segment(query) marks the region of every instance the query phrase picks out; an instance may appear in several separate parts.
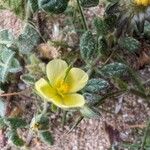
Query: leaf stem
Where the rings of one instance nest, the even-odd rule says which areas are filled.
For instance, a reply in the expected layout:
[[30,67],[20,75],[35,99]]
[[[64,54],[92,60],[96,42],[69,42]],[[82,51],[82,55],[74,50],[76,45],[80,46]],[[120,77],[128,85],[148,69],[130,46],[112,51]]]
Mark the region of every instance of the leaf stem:
[[77,4],[82,18],[82,20],[84,27],[85,30],[88,30],[88,26],[84,15],[83,10],[80,4],[80,2],[81,1],[77,0]]
[[63,110],[62,123],[62,127],[63,129],[66,122],[66,119],[67,111],[65,110]]
[[140,150],[144,150],[144,148],[148,134],[150,126],[150,119],[148,122],[147,128],[145,130],[144,136],[142,141],[141,148]]

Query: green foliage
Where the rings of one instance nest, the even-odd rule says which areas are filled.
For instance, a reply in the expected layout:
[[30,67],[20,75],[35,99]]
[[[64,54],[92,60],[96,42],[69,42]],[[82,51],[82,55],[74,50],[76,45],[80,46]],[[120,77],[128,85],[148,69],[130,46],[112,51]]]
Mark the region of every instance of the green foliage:
[[48,117],[43,115],[44,114],[41,114],[36,116],[32,119],[31,124],[32,125],[30,125],[33,130],[45,130],[49,128],[49,121]]
[[68,0],[38,0],[39,6],[39,8],[47,12],[53,13],[56,14],[63,13],[66,9],[68,5]]
[[94,7],[98,5],[99,4],[99,0],[80,0],[81,4],[81,6],[88,8],[90,7]]
[[7,78],[9,73],[16,73],[22,70],[22,69],[18,61],[15,57],[15,52],[9,49],[5,48],[5,49],[2,50],[4,51],[0,51],[0,82],[4,82],[2,83],[6,82]]
[[125,75],[125,74],[127,71],[127,66],[124,64],[116,62],[109,64],[105,66],[101,69],[100,68],[101,75],[105,76],[103,77],[109,77],[107,78],[113,77],[117,77]]
[[5,102],[4,99],[0,98],[0,117],[4,117],[6,113],[6,107],[7,107]]
[[40,41],[40,36],[36,29],[31,25],[29,23],[25,28],[22,34],[18,37],[17,42],[17,44],[16,42],[18,48],[20,52],[20,53],[25,54],[30,54],[38,44]]
[[84,91],[91,93],[99,93],[100,91],[108,88],[109,84],[107,81],[99,78],[95,79],[97,78],[92,78],[94,79],[90,79],[87,84],[85,88],[84,87]]
[[84,33],[80,39],[80,52],[82,59],[86,61],[86,62],[91,59],[92,59],[93,55],[94,56],[96,48],[95,40],[94,37],[90,31],[88,31]]
[[0,45],[4,45],[2,46],[7,45],[5,46],[9,47],[13,44],[14,40],[14,39],[13,35],[8,31],[10,30],[1,30],[0,33]]
[[54,140],[51,133],[48,131],[40,131],[39,134],[40,139],[45,143],[51,145],[53,145],[54,141]]
[[37,11],[38,11],[39,7],[38,4],[38,0],[29,0],[29,2],[31,9],[33,13]]
[[25,84],[30,85],[35,85],[33,84],[37,81],[35,77],[30,74],[25,74],[21,76],[21,79]]
[[0,130],[5,128],[6,126],[4,118],[1,118],[0,116]]
[[90,93],[85,92],[83,95],[85,99],[87,104],[91,106],[92,106],[100,101],[102,97],[101,96],[96,94]]
[[108,46],[106,38],[105,38],[102,36],[101,35],[98,39],[98,50],[102,55],[106,55],[108,53],[108,49],[107,51],[108,47]]
[[137,51],[140,49],[141,45],[139,41],[132,37],[123,37],[125,38],[121,38],[119,41],[119,46],[123,49],[127,50],[131,53],[139,52]]
[[108,28],[106,27],[108,27],[105,21],[104,20],[104,19],[98,17],[94,19],[94,24],[96,31],[99,37],[101,35],[106,35],[108,32]]
[[24,146],[25,142],[20,138],[16,131],[10,131],[9,136],[9,141],[13,143],[15,146],[20,147]]
[[83,105],[85,106],[81,108],[80,111],[84,117],[89,118],[98,118],[100,115],[100,113],[97,108],[96,108],[92,106]]
[[16,118],[18,117],[14,118],[7,118],[6,117],[5,122],[7,125],[8,126],[12,129],[15,130],[18,128],[25,128],[27,124],[26,121],[21,118]]

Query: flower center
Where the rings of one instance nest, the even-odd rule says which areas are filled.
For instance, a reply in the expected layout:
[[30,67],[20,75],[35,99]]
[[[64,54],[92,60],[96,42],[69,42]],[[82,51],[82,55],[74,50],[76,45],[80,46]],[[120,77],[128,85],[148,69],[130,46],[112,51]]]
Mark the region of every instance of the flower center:
[[61,80],[57,82],[56,87],[57,90],[60,95],[61,93],[61,95],[65,93],[68,93],[69,89],[69,87],[68,83],[67,83],[63,80]]

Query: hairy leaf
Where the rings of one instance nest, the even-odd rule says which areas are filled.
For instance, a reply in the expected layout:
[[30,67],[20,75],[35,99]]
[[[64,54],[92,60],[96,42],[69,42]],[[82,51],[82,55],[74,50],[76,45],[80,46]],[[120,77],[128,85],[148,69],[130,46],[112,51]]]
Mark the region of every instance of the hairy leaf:
[[94,7],[98,5],[99,4],[99,0],[79,0],[81,1],[81,5],[84,7],[90,8],[88,7]]
[[6,82],[8,74],[11,73],[15,73],[21,71],[22,68],[21,67],[17,59],[13,58],[15,57],[15,52],[10,49],[5,48],[5,49],[2,50],[4,51],[0,51],[0,82],[4,82],[2,83]]
[[86,61],[93,57],[93,56],[95,52],[96,46],[95,48],[96,43],[95,45],[95,40],[91,32],[90,31],[86,31],[88,32],[85,32],[82,36],[80,40],[80,51],[82,59]]
[[123,37],[125,38],[121,38],[119,41],[119,46],[123,49],[127,50],[131,53],[139,52],[137,51],[140,49],[141,45],[139,41],[132,37]]
[[22,128],[23,128],[27,125],[26,121],[20,118],[15,118],[17,117],[13,118],[6,118],[5,121],[6,124],[13,129]]
[[10,134],[9,132],[9,141],[10,141],[16,146],[20,147],[24,145],[25,143],[19,136],[16,131],[14,131],[12,130]]
[[51,145],[53,145],[54,140],[53,139],[52,134],[48,131],[40,131],[39,134],[40,139],[45,143]]
[[92,106],[97,103],[101,100],[101,96],[100,95],[92,94],[94,93],[90,94],[92,93],[87,93],[87,92],[83,94],[84,98],[85,98],[86,102],[88,105],[92,105]]
[[108,88],[109,84],[107,81],[99,78],[98,79],[94,78],[94,79],[89,80],[85,88],[83,89],[87,92],[92,93],[99,93],[100,91]]
[[91,106],[91,107],[84,105],[85,106],[81,108],[80,111],[84,117],[85,116],[87,118],[98,118],[100,115],[100,113],[96,108]]
[[6,29],[0,31],[0,45],[6,45],[8,47],[12,45],[14,41],[14,38],[12,34],[10,34],[12,33],[8,31],[10,30],[4,30]]
[[62,13],[65,11],[68,5],[68,0],[38,0],[40,9],[44,10],[44,11],[57,14]]
[[124,75],[127,71],[127,66],[126,65],[121,63],[115,62],[116,63],[112,63],[105,66],[100,70],[101,74],[105,77],[118,77]]
[[0,98],[0,117],[4,117],[5,116],[7,107],[5,102],[4,99]]
[[20,52],[23,54],[30,54],[33,49],[37,46],[40,41],[40,36],[36,29],[32,26],[28,24],[25,28],[23,33],[18,37],[17,44],[18,47]]

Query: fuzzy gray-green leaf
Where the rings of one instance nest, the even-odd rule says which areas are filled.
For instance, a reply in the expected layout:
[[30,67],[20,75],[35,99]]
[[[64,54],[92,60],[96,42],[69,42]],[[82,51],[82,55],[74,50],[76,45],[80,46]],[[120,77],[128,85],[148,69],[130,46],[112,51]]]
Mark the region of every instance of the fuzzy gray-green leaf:
[[94,79],[90,79],[87,84],[85,88],[84,87],[84,91],[91,93],[99,93],[100,91],[108,88],[109,84],[107,81],[99,78],[96,79],[95,77]]
[[40,36],[36,29],[32,26],[31,25],[27,25],[25,28],[24,32],[18,37],[17,44],[18,47],[20,52],[23,54],[30,54],[32,50],[34,50],[35,47],[39,44],[40,40]]
[[10,46],[11,46],[14,41],[14,37],[13,36],[9,31],[10,30],[1,30],[0,33],[0,45],[5,45],[9,47]]
[[80,110],[80,111],[84,117],[89,118],[98,118],[100,115],[100,113],[96,108],[91,106],[91,107],[84,105]]
[[95,40],[91,32],[90,31],[86,31],[88,32],[85,32],[82,36],[80,40],[80,51],[82,59],[86,61],[93,57],[93,56],[95,53],[95,48],[96,50],[95,44],[96,46]]
[[87,104],[92,106],[100,101],[102,97],[101,96],[97,94],[98,95],[91,93],[93,94],[89,93],[85,92],[87,93],[84,93],[83,95],[85,99]]
[[125,38],[121,38],[119,41],[119,45],[121,48],[126,50],[130,52],[131,53],[139,52],[137,51],[140,49],[141,45],[139,41],[132,37],[123,37]]
[[40,131],[39,134],[40,139],[45,143],[51,145],[53,145],[54,141],[52,135],[49,131]]
[[66,9],[68,5],[68,0],[38,0],[39,4],[39,8],[47,12],[53,13],[56,14],[63,13]]
[[5,100],[1,98],[0,99],[0,117],[4,117],[6,113],[7,106]]
[[10,127],[13,129],[21,128],[25,128],[26,124],[27,125],[26,121],[21,118],[20,118],[14,117],[16,118],[6,118],[5,123]]
[[109,64],[103,67],[100,71],[101,75],[103,75],[105,77],[119,77],[125,75],[127,71],[127,66],[124,64],[116,62]]
[[10,134],[9,132],[9,141],[10,141],[16,146],[20,147],[24,145],[25,143],[19,136],[16,131],[14,131],[12,130]]
[[85,8],[93,7],[97,6],[99,4],[99,0],[80,0],[82,7],[87,7]]

